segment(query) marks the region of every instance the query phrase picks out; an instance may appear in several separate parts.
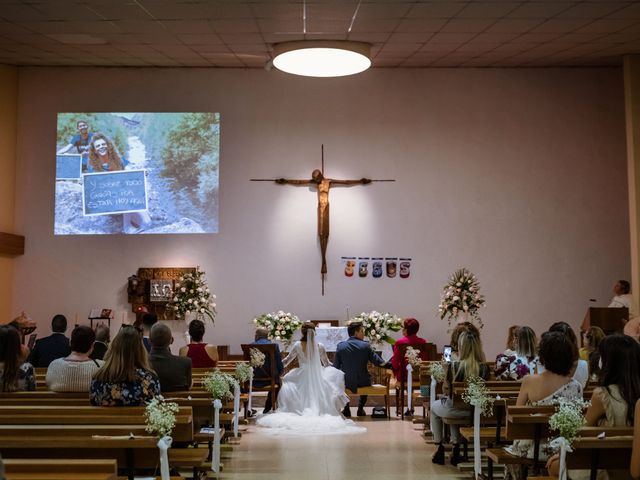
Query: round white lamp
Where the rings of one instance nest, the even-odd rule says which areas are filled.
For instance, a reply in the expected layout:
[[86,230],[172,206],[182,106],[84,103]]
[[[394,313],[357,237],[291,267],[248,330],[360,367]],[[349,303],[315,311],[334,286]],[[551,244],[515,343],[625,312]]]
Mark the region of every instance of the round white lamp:
[[273,65],[282,71],[296,75],[318,77],[340,77],[359,73],[368,69],[371,65],[370,54],[370,44],[362,42],[321,40],[317,41],[299,41],[279,43],[274,45],[274,54]]

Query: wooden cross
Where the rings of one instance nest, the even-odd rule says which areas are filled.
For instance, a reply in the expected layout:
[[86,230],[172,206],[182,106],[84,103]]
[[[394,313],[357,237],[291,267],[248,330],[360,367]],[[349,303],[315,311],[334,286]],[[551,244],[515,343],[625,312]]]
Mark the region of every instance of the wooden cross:
[[25,238],[22,236],[6,233],[0,232],[0,256],[15,256],[24,254],[24,248]]
[[311,175],[311,179],[287,179],[283,178],[273,179],[251,179],[251,181],[267,181],[274,182],[281,185],[308,186],[314,186],[317,188],[318,200],[318,235],[320,243],[322,262],[321,270],[322,284],[322,294],[324,297],[324,282],[327,271],[326,257],[326,253],[329,237],[329,193],[332,186],[342,186],[365,185],[375,182],[392,182],[396,181],[392,179],[372,180],[367,178],[363,178],[355,180],[343,180],[328,178],[324,178],[324,144],[321,147],[321,170],[315,169]]

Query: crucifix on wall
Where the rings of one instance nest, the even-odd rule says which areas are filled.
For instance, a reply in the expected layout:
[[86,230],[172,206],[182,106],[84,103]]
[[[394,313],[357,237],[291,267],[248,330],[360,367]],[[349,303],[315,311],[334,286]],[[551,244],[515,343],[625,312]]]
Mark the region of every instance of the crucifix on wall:
[[324,145],[321,146],[321,170],[315,169],[311,175],[311,179],[288,179],[284,178],[272,179],[251,179],[251,181],[271,181],[281,185],[307,186],[316,187],[318,198],[318,205],[317,210],[318,222],[317,227],[322,259],[321,273],[322,279],[322,295],[324,295],[324,282],[327,271],[326,253],[329,237],[329,228],[330,224],[329,209],[329,193],[332,186],[340,186],[367,185],[373,182],[392,182],[396,180],[390,179],[375,180],[364,178],[353,180],[344,180],[328,178],[324,177]]

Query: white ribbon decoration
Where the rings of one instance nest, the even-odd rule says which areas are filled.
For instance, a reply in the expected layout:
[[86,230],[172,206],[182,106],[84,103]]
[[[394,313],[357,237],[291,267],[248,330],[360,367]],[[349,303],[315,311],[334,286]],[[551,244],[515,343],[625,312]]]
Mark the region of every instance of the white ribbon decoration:
[[239,383],[236,383],[234,387],[234,412],[233,429],[234,437],[238,437],[238,427],[239,417],[240,395],[240,390]]
[[411,364],[407,363],[406,367],[407,371],[407,409],[410,413],[412,406],[412,374],[413,368]]
[[214,441],[211,466],[213,472],[219,473],[220,467],[220,442],[221,438],[220,433],[220,410],[222,407],[222,402],[218,399],[213,400],[214,414]]
[[474,468],[475,478],[478,479],[482,474],[481,458],[480,437],[480,428],[481,406],[475,402],[470,403],[474,406],[474,417],[473,421],[474,433]]
[[253,376],[253,370],[252,372],[249,379],[249,385],[248,400],[247,405],[248,415],[251,416],[252,408],[252,396]]
[[165,437],[160,438],[157,444],[160,452],[160,462],[161,480],[170,480],[170,476],[168,456],[168,450],[171,446],[172,442],[172,437],[168,436],[163,436]]
[[559,479],[560,480],[567,480],[566,456],[567,452],[571,452],[573,451],[568,440],[563,437],[557,437],[550,442],[550,446],[554,449],[559,449],[560,451]]
[[435,396],[436,396],[437,382],[435,378],[431,377],[430,389],[429,402],[429,410],[431,415],[432,407],[436,399]]

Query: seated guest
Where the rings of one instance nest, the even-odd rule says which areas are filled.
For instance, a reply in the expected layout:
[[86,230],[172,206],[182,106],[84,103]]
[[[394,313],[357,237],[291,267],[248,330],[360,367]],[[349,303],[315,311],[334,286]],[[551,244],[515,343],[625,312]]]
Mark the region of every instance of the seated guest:
[[[573,376],[580,384],[583,390],[585,388],[589,377],[589,372],[588,363],[584,360],[580,360],[576,352],[576,358],[574,363]],[[578,353],[578,344],[576,334],[567,322],[556,322],[549,328],[549,332],[559,332],[565,334],[569,340],[573,343]]]
[[37,340],[28,360],[35,368],[47,368],[52,361],[56,359],[68,356],[71,352],[69,339],[64,335],[67,329],[67,318],[63,315],[55,315],[51,322],[52,335]]
[[[279,387],[281,384],[281,377],[284,372],[284,365],[283,365],[281,353],[277,344],[275,344],[275,357],[276,367],[275,371],[276,391],[276,395],[277,397]],[[256,328],[254,344],[272,344],[268,337],[268,330],[262,327]],[[270,358],[266,355],[265,362],[262,367],[258,367],[254,369],[254,377],[269,377],[271,370]],[[269,392],[264,407],[263,413],[269,413],[273,407],[273,400],[271,397],[271,392]],[[254,381],[252,386],[259,387],[265,387],[271,384],[270,382],[261,380],[259,381]]]
[[589,370],[589,376],[592,381],[597,381],[598,376],[600,359],[599,346],[602,341],[606,336],[604,332],[599,326],[591,326],[584,335],[584,347],[580,349],[579,354],[580,359],[587,361]]
[[90,389],[90,400],[92,405],[105,406],[141,406],[160,393],[160,383],[156,374],[151,370],[148,359],[148,355],[143,346],[140,334],[134,326],[125,324],[114,338],[106,355],[104,365],[94,374]]
[[151,329],[158,321],[157,315],[153,313],[145,313],[142,317],[142,321],[143,343],[145,348],[150,354],[151,348],[150,337],[149,339]]
[[[459,361],[449,363],[443,388],[444,395],[441,399],[433,401],[430,419],[430,426],[434,441],[438,447],[432,458],[432,462],[438,464],[444,464],[443,427],[442,417],[468,418],[471,414],[470,407],[466,406],[454,405],[453,398],[453,382],[463,382],[472,377],[479,377],[486,380],[489,375],[489,369],[483,361],[484,357],[480,337],[470,329],[461,333],[457,339],[460,357]],[[456,465],[460,462],[460,425],[450,425],[451,441],[453,445],[451,464]]]
[[[591,398],[591,404],[587,410],[585,416],[586,426],[621,427],[629,427],[634,425],[634,406],[640,398],[640,374],[637,370],[637,366],[640,365],[640,347],[634,339],[625,335],[616,334],[605,338],[599,345],[600,358],[602,359],[602,366],[600,374],[600,386],[595,388]],[[547,463],[550,475],[557,476],[559,471],[559,457],[555,454]],[[614,471],[608,473],[609,478],[618,478]]]
[[46,383],[49,390],[57,392],[88,392],[90,387],[93,374],[101,367],[104,362],[90,358],[90,354],[94,345],[95,335],[94,331],[88,326],[78,326],[72,331],[70,343],[71,349],[71,354],[66,357],[54,360],[48,367],[46,377]]
[[[451,347],[451,361],[459,361],[459,351],[458,340],[461,333],[466,332],[471,332],[475,334],[480,339],[480,331],[473,323],[469,322],[461,322],[455,326],[451,333],[450,345]],[[484,356],[483,359],[484,362]]]
[[[364,341],[365,332],[362,323],[356,322],[348,324],[348,331],[349,339],[338,343],[333,366],[337,369],[342,370],[345,374],[344,379],[346,388],[355,393],[359,387],[372,386],[371,377],[368,370],[368,366],[369,362],[377,366],[383,366],[387,363],[374,351],[369,342]],[[367,401],[367,395],[360,395],[357,413],[358,416],[365,416],[366,414],[364,407]],[[351,417],[350,406],[348,402],[343,409],[343,415],[346,417]]]
[[105,324],[99,324],[95,329],[95,340],[93,349],[90,358],[98,360],[103,360],[108,348],[108,344],[110,340],[110,331],[109,327]]
[[538,358],[536,354],[537,342],[535,333],[530,327],[519,327],[515,336],[517,343],[513,352],[509,355],[505,353],[498,355],[496,359],[495,374],[497,380],[519,380],[526,375],[531,373],[535,373],[538,363]]
[[[406,368],[406,360],[401,358],[399,345],[422,344],[427,344],[426,340],[416,335],[420,326],[418,321],[414,318],[406,318],[403,323],[402,333],[403,337],[397,340],[393,347],[393,355],[391,359],[391,362],[394,375],[397,380],[406,379],[407,375]],[[425,360],[428,359],[425,351],[421,355]]]
[[212,368],[216,366],[218,359],[218,352],[216,346],[203,342],[203,338],[205,331],[205,325],[203,321],[196,319],[190,322],[188,331],[191,342],[187,345],[180,348],[178,355],[191,358],[193,368]]
[[[532,406],[555,405],[561,397],[570,400],[582,399],[582,388],[579,382],[572,378],[572,374],[575,362],[578,357],[578,351],[574,342],[562,332],[558,331],[543,333],[540,343],[538,355],[540,363],[544,366],[544,371],[539,374],[528,375],[523,378],[516,404],[518,406]],[[507,449],[511,454],[528,458],[534,458],[534,440],[514,440],[513,445]],[[525,478],[525,472],[521,465],[510,465],[506,467],[513,479]],[[542,442],[540,448],[540,459],[546,459],[546,443]]]
[[160,388],[161,392],[167,392],[187,390],[192,386],[192,362],[190,358],[182,357],[173,355],[170,350],[170,346],[173,341],[172,333],[168,326],[162,323],[156,323],[151,329],[150,335],[151,349],[150,359],[151,365],[157,374],[160,382]]
[[518,337],[517,337],[519,326],[515,325],[511,325],[508,330],[508,334],[506,342],[506,350],[502,353],[506,356],[510,356],[514,355],[517,349],[518,341]]
[[29,363],[24,362],[25,354],[21,348],[21,344],[20,335],[17,329],[12,326],[4,325],[0,327],[0,391],[4,392],[21,391],[31,391],[36,389],[34,367]]

